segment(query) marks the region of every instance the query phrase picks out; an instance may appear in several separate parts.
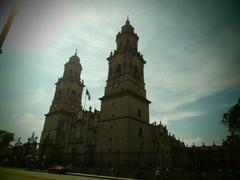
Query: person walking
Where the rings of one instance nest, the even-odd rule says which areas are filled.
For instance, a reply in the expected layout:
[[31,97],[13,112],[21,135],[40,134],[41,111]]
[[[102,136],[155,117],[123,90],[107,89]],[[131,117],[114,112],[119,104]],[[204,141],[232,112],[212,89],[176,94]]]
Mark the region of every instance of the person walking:
[[160,170],[157,168],[155,172],[155,174],[156,180],[160,180]]
[[169,178],[169,172],[168,168],[165,168],[164,171],[165,180],[168,180]]
[[115,174],[115,169],[113,168],[111,168],[111,174],[113,178]]
[[136,178],[139,179],[140,177],[140,172],[138,168],[135,170]]

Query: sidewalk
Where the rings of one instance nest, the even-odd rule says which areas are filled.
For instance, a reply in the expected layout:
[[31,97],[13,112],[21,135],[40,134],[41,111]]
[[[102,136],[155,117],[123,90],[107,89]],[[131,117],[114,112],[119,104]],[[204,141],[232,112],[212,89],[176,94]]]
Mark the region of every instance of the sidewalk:
[[[101,175],[89,174],[81,173],[71,172],[67,172],[66,175],[78,176],[85,177],[95,178],[104,179],[120,180],[135,180],[137,179],[130,178],[119,177],[105,176]],[[9,169],[24,170],[29,170],[28,168],[14,167],[6,167],[2,169]],[[43,172],[47,173],[47,170],[40,171],[39,169],[34,169],[28,172]],[[56,174],[54,173],[49,173],[52,174]],[[144,180],[142,179],[138,179],[139,180]]]
[[[91,177],[96,178],[107,179],[122,180],[136,180],[136,179],[130,178],[118,177],[108,176],[96,175],[90,174],[78,173],[68,172],[65,174],[69,175],[78,176]],[[142,179],[137,179],[139,180],[140,180]]]

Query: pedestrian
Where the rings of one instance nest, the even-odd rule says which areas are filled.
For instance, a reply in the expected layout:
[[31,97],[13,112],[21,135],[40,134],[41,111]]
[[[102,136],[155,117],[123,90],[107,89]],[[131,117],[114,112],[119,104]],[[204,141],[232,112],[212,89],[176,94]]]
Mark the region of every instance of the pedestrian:
[[207,180],[207,176],[204,170],[202,173],[202,178],[203,180]]
[[136,176],[136,178],[139,179],[140,177],[140,172],[138,168],[135,170]]
[[112,178],[115,174],[115,169],[113,168],[111,168],[111,172]]
[[160,170],[157,168],[155,172],[155,174],[156,180],[160,180]]
[[169,178],[169,172],[168,168],[163,169],[165,170],[164,175],[166,180],[170,179]]
[[71,162],[67,164],[67,171],[71,171],[72,169],[72,163]]

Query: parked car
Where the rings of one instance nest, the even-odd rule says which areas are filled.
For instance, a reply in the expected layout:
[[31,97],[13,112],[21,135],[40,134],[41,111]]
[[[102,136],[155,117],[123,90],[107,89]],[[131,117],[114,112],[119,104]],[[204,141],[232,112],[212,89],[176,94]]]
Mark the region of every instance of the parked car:
[[66,170],[64,166],[59,165],[55,165],[48,168],[48,173],[55,173],[66,174]]

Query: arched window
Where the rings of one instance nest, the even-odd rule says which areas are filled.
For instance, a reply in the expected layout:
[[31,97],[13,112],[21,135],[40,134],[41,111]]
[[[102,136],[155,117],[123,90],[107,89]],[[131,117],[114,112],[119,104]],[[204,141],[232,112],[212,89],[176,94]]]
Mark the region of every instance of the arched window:
[[119,48],[122,48],[122,41],[120,41],[119,44]]
[[113,75],[112,74],[112,68],[110,66],[109,71],[109,76]]
[[74,97],[76,94],[77,93],[73,90],[71,94],[71,97]]
[[141,79],[143,79],[143,68],[141,68]]
[[130,42],[128,39],[126,42],[127,46],[129,46]]
[[134,66],[134,79],[139,79],[139,70],[137,66]]
[[141,126],[139,129],[139,136],[142,137],[143,137],[143,134]]
[[116,75],[119,76],[121,75],[121,65],[119,63],[116,68]]
[[62,91],[63,90],[59,90],[59,94],[58,92],[59,97],[61,97]]
[[76,159],[77,152],[77,148],[75,146],[73,149],[72,147],[71,160],[73,163]]
[[140,119],[141,115],[141,111],[142,110],[138,109],[138,116]]

